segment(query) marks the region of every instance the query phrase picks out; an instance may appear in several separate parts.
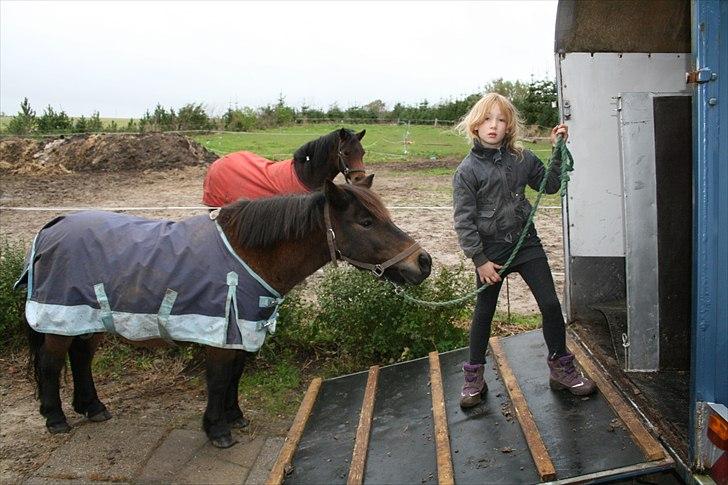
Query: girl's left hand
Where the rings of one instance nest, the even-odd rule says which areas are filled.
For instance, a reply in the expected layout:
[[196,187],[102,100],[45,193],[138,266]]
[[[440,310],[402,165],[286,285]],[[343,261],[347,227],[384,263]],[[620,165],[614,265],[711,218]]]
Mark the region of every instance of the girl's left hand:
[[553,128],[551,132],[550,139],[552,146],[555,146],[556,144],[557,137],[559,134],[563,136],[564,141],[566,142],[568,138],[568,126],[564,124],[559,124]]

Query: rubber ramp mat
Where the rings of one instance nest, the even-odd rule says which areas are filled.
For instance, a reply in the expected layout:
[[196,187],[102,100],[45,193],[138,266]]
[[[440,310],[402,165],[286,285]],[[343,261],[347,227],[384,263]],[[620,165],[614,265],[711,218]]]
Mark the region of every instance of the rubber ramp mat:
[[467,348],[380,368],[374,365],[369,371],[324,381],[314,380],[305,397],[267,483],[349,483],[479,483],[598,482],[662,471],[673,467],[673,461],[591,358],[587,350],[569,336],[569,348],[575,353],[580,366],[599,385],[599,393],[589,397],[579,397],[549,389],[545,346],[540,330],[492,340],[485,375],[489,390],[483,404],[464,411],[458,405],[462,374],[462,364],[467,358]]

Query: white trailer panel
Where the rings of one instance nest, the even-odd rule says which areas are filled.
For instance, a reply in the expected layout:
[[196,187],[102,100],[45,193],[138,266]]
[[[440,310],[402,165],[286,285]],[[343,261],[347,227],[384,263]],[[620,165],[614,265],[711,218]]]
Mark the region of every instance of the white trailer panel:
[[619,129],[616,117],[616,97],[623,92],[688,92],[684,74],[689,70],[690,54],[604,53],[557,53],[560,104],[563,116],[570,129],[569,147],[575,159],[575,170],[571,178],[564,216],[566,230],[565,249],[567,258],[587,256],[608,257],[623,257],[625,253],[624,239],[622,174],[620,168]]

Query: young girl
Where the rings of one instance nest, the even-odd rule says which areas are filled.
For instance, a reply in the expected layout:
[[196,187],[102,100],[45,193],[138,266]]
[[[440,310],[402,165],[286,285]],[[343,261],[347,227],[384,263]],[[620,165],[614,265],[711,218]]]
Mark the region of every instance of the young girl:
[[[491,285],[478,294],[470,332],[470,362],[463,365],[464,379],[460,401],[461,407],[470,407],[479,403],[487,390],[483,376],[486,350],[491,331],[491,324],[502,282],[498,271],[509,257],[528,218],[532,206],[525,197],[525,185],[537,190],[545,174],[544,164],[530,151],[516,146],[521,127],[518,112],[508,99],[498,93],[489,93],[479,100],[457,127],[473,144],[471,151],[458,167],[453,178],[454,224],[462,250],[473,262],[477,272],[476,285]],[[550,387],[556,390],[568,389],[574,395],[588,395],[596,389],[594,383],[580,374],[574,367],[574,356],[567,351],[565,343],[565,325],[548,262],[535,228],[531,223],[521,248],[504,274],[518,272],[530,288],[542,313],[544,338],[549,351]],[[554,160],[545,188],[545,193],[554,194],[560,189],[560,160]],[[551,130],[551,143],[555,144],[557,135],[568,136],[568,126],[561,124]]]

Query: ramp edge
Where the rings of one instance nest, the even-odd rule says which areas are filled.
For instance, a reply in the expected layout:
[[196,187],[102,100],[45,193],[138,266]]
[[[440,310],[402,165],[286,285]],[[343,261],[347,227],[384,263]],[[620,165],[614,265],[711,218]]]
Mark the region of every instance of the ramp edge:
[[579,364],[589,377],[594,380],[601,393],[614,411],[617,416],[624,424],[634,441],[642,451],[647,460],[652,461],[662,460],[667,456],[664,449],[639,419],[634,411],[625,401],[616,388],[593,362],[582,346],[567,334],[567,347],[575,356]]

